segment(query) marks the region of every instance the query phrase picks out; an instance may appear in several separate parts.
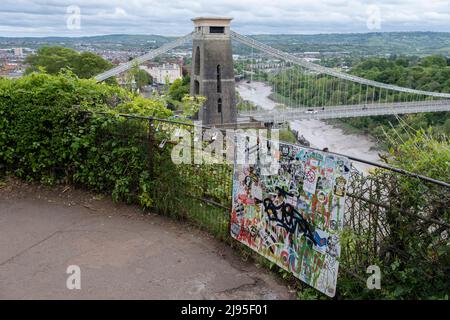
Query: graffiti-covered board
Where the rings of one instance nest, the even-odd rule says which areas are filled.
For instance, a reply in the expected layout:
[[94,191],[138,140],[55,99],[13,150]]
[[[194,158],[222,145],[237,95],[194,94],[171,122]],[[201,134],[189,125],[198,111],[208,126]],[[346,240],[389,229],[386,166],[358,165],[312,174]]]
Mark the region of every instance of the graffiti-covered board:
[[348,158],[294,145],[281,144],[276,156],[278,167],[271,175],[262,174],[260,163],[252,164],[235,164],[233,184],[233,207],[231,219],[231,233],[232,237],[248,246],[311,286],[331,297],[335,296],[340,250],[339,232],[343,225],[345,197],[350,165]]

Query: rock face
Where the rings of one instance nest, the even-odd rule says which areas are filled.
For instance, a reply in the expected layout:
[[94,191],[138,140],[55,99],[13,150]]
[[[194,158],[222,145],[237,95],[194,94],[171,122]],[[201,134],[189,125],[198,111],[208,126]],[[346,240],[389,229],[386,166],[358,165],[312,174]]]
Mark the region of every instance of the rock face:
[[297,142],[301,145],[309,147],[310,146],[310,142],[302,135],[297,131],[293,129],[291,129],[296,138]]
[[230,26],[231,18],[205,18],[202,17],[193,19],[195,26],[195,32],[193,40],[193,48],[191,78],[191,95],[198,95],[205,96],[207,100],[199,112],[198,117],[203,123],[209,125],[218,124],[235,123],[237,118],[234,69],[233,64],[232,51],[230,33]]

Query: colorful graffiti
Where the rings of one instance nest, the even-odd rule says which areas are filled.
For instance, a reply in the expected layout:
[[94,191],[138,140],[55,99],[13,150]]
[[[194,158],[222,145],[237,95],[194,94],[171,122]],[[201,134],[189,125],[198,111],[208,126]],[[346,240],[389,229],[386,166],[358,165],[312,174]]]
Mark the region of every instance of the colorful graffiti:
[[247,165],[235,164],[233,184],[233,207],[231,219],[231,234],[236,240],[240,241],[316,289],[331,297],[335,296],[340,252],[339,232],[343,225],[345,199],[347,183],[350,171],[350,162],[347,158],[294,145],[280,144],[278,175],[261,175],[261,164]]

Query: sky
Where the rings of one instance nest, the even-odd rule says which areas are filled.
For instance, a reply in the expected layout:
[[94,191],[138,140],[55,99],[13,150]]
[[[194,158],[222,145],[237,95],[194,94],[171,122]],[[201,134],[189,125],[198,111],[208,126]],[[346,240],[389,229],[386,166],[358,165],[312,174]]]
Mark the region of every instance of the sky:
[[30,36],[83,36],[113,34],[141,34],[184,35],[193,30],[191,18],[199,16],[233,16],[232,28],[236,31],[245,34],[300,34],[382,32],[397,31],[437,31],[450,32],[450,0],[384,0],[378,1],[354,0],[136,0],[0,0],[0,36],[7,37]]

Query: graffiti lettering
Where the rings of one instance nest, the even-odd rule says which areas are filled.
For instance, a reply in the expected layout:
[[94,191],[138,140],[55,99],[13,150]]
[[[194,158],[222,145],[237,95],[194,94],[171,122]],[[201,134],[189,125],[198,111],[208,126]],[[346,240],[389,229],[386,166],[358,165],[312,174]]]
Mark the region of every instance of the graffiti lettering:
[[[270,221],[273,221],[277,223],[277,225],[283,228],[289,233],[296,234],[298,233],[303,234],[307,238],[313,243],[317,245],[316,239],[314,237],[314,227],[309,224],[302,216],[292,205],[288,204],[284,201],[280,205],[275,205],[274,201],[270,198],[266,198],[264,201],[264,209],[268,216]],[[278,192],[278,197],[284,198],[286,195],[293,196],[282,189],[277,188]],[[277,215],[281,212],[281,216]]]

